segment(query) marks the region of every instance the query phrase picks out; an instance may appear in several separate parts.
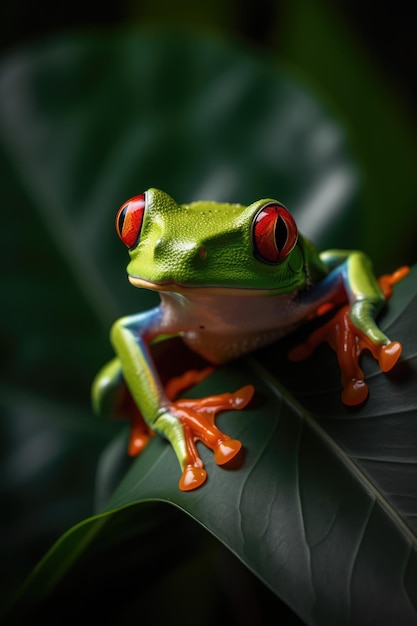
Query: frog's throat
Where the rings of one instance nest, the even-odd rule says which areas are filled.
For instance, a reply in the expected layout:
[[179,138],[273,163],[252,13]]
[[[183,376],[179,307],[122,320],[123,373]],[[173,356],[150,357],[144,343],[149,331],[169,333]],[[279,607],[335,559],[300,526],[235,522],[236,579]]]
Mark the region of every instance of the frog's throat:
[[225,286],[197,286],[183,285],[179,283],[173,282],[156,283],[145,279],[128,275],[129,282],[136,287],[143,288],[159,292],[171,292],[187,294],[207,294],[241,296],[247,297],[279,294],[288,292],[296,287],[274,288],[267,289],[263,288],[256,288],[250,287],[246,288]]

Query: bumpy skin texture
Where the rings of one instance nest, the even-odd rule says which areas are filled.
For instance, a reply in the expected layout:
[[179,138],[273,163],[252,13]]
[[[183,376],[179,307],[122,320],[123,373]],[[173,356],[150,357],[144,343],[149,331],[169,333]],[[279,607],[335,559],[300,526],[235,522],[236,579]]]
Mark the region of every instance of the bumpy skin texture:
[[248,406],[254,390],[250,385],[236,392],[194,400],[175,400],[179,393],[208,374],[210,369],[186,373],[164,389],[150,350],[151,343],[164,336],[180,335],[190,348],[212,364],[222,363],[269,343],[331,307],[339,307],[336,317],[290,355],[295,360],[307,357],[319,342],[328,341],[336,350],[342,371],[343,401],[350,405],[363,402],[368,393],[358,361],[362,349],[369,348],[385,372],[393,366],[401,354],[401,345],[391,341],[377,326],[375,318],[391,292],[391,286],[405,274],[407,268],[378,282],[373,274],[369,259],[360,251],[331,250],[319,254],[311,243],[299,234],[292,216],[278,200],[264,199],[247,206],[210,202],[180,205],[164,192],[152,189],[124,203],[117,215],[116,226],[120,238],[128,246],[131,259],[127,269],[130,282],[135,286],[159,291],[161,304],[152,310],[120,319],[112,326],[111,339],[117,357],[99,373],[93,385],[93,402],[96,410],[130,414],[132,424],[129,453],[138,454],[155,431],[168,439],[176,453],[182,470],[179,486],[184,490],[194,489],[206,481],[206,473],[195,445],[197,438],[212,449],[218,464],[225,464],[239,452],[241,444],[220,431],[215,424],[215,414],[221,410],[238,410]]

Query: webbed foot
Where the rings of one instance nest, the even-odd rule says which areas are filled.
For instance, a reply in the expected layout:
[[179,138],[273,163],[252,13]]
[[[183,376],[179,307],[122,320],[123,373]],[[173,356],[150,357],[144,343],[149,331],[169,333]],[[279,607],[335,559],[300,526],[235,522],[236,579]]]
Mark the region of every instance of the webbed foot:
[[[358,405],[365,401],[368,395],[368,387],[366,383],[364,374],[358,363],[363,350],[368,349],[379,364],[381,371],[386,372],[391,370],[400,358],[402,347],[399,342],[393,342],[386,338],[385,342],[377,343],[360,331],[353,323],[350,318],[350,305],[345,305],[327,322],[311,334],[306,341],[294,347],[288,355],[291,360],[298,361],[308,358],[319,344],[327,342],[336,353],[341,371],[342,390],[342,400],[344,404],[351,406]],[[392,285],[402,279],[409,271],[409,267],[403,267],[392,274],[382,276],[378,281],[386,299],[390,298],[392,294]]]
[[[183,471],[179,484],[181,490],[188,491],[198,488],[206,481],[207,475],[195,443],[198,439],[214,452],[215,462],[219,465],[224,465],[234,458],[242,447],[241,442],[231,438],[218,429],[215,423],[216,414],[223,410],[239,410],[244,408],[252,398],[255,389],[250,385],[246,386],[233,393],[225,393],[197,399],[174,399],[184,390],[200,382],[213,372],[214,368],[208,367],[201,370],[189,370],[180,376],[169,381],[164,389],[171,403],[163,410],[154,425],[155,429],[170,441],[176,453]],[[145,422],[129,394],[124,400],[124,414],[129,415],[131,422],[128,451],[131,456],[137,456],[155,433]]]
[[[254,388],[249,384],[233,393],[226,393],[198,399],[181,399],[173,402],[167,409],[169,416],[177,418],[180,429],[173,427],[171,419],[165,426],[164,421],[165,416],[161,416],[157,429],[166,435],[171,432],[170,440],[174,447],[183,470],[179,485],[180,489],[184,491],[195,489],[204,483],[207,476],[203,466],[203,462],[198,452],[195,441],[199,440],[214,452],[215,462],[219,465],[224,465],[234,458],[238,453],[242,446],[241,442],[228,436],[218,429],[215,423],[216,414],[223,410],[241,410],[247,405],[253,396]],[[177,431],[172,437],[173,430]]]

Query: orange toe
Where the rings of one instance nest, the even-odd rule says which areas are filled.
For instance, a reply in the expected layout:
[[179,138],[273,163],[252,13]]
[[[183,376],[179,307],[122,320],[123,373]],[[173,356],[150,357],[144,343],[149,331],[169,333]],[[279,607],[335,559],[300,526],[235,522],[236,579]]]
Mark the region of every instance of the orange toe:
[[342,396],[342,400],[345,405],[350,406],[355,406],[360,404],[365,401],[368,395],[368,387],[364,381],[359,379],[354,379],[345,384],[343,389]]
[[242,409],[249,403],[253,396],[255,390],[253,385],[246,385],[238,390],[232,394],[232,399],[233,397],[232,404],[233,408],[238,410]]
[[191,466],[187,466],[184,470],[179,483],[179,488],[183,491],[188,491],[193,490],[199,487],[206,481],[207,475],[206,471],[202,468]]
[[382,348],[378,359],[380,367],[383,372],[387,372],[392,369],[397,362],[400,357],[402,350],[402,346],[400,342],[391,342]]
[[129,441],[128,448],[128,454],[131,456],[138,456],[143,450],[146,446],[149,440],[149,436],[141,435],[142,436],[131,437]]
[[237,440],[233,439],[228,439],[220,442],[217,446],[215,450],[214,457],[216,464],[221,465],[225,464],[237,455],[240,450],[242,446],[241,442]]

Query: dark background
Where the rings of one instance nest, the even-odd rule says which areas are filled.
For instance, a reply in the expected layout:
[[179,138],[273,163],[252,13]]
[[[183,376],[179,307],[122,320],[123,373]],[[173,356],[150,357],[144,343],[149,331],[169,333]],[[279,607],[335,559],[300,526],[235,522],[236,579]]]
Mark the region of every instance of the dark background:
[[[103,3],[98,10],[96,3],[88,3],[77,0],[64,5],[50,0],[40,3],[34,3],[27,0],[21,0],[11,3],[3,3],[0,11],[2,36],[0,47],[3,52],[22,44],[75,28],[90,28],[113,27],[131,22],[144,23],[151,21],[176,22],[206,28],[244,40],[262,48],[280,50],[280,36],[285,37],[285,32],[276,32],[275,25],[285,24],[285,15],[291,2],[276,0],[229,0],[223,3],[216,0],[204,8],[199,3],[183,2],[171,3],[167,1],[152,2],[135,0]],[[411,103],[417,99],[417,73],[416,8],[410,2],[363,2],[359,0],[339,1],[331,4],[346,23],[347,27],[355,32],[357,39],[392,84]]]
[[[40,3],[34,3],[27,0],[20,0],[12,3],[3,3],[0,13],[2,34],[0,48],[4,52],[22,44],[74,29],[113,27],[133,22],[144,23],[157,21],[187,24],[196,27],[202,27],[243,40],[261,48],[280,51],[280,37],[285,37],[285,32],[279,32],[279,24],[285,25],[285,17],[291,2],[276,0],[229,0],[223,3],[216,0],[205,7],[187,1],[172,3],[165,0],[153,2],[135,0],[104,3],[98,8],[97,4],[77,0],[70,3],[61,4],[50,0]],[[363,2],[359,0],[339,1],[331,5],[345,22],[347,27],[355,32],[357,39],[393,86],[413,105],[417,98],[417,73],[416,8],[409,2]]]

